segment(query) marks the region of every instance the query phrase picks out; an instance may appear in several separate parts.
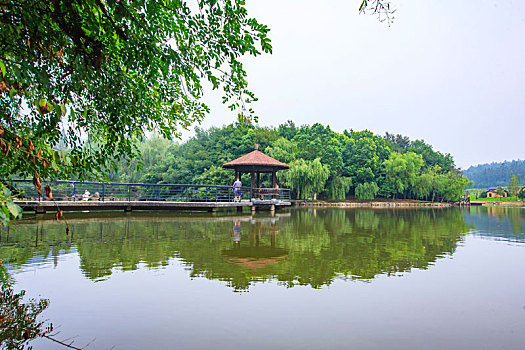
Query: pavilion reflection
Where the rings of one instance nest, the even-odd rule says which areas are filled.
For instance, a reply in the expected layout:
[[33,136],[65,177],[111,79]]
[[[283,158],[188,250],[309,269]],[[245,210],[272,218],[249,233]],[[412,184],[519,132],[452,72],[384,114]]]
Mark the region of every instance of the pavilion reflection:
[[[257,275],[261,273],[261,269],[286,259],[289,252],[285,249],[277,247],[277,234],[279,230],[278,222],[278,218],[261,220],[255,218],[251,218],[248,225],[248,231],[246,235],[245,244],[241,244],[242,237],[241,230],[241,221],[236,219],[233,223],[232,232],[233,247],[229,249],[222,249],[221,254],[228,262],[250,269],[253,275]],[[264,238],[269,237],[269,245],[262,243],[261,236]]]

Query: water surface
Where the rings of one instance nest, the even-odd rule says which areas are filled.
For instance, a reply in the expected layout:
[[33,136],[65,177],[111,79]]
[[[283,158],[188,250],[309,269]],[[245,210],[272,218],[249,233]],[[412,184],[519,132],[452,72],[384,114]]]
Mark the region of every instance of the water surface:
[[[147,348],[208,349],[250,348],[255,349],[319,349],[323,348],[390,349],[522,349],[525,345],[525,279],[525,210],[518,208],[474,208],[468,209],[427,209],[378,210],[326,208],[292,210],[275,215],[199,214],[66,214],[73,234],[66,236],[63,222],[28,217],[21,222],[16,232],[3,230],[0,240],[0,257],[10,259],[9,268],[18,289],[26,289],[30,296],[48,298],[51,306],[42,314],[60,328],[59,338],[75,337],[75,344],[82,345],[95,338],[92,349],[143,349]],[[38,349],[56,349],[56,345],[40,339],[33,344]]]

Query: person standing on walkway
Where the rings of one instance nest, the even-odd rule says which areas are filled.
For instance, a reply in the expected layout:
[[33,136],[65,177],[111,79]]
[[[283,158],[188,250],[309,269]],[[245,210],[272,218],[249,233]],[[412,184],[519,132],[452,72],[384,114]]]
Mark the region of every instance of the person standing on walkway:
[[241,190],[242,184],[239,178],[237,177],[232,186],[233,186],[234,190],[234,202],[240,202],[241,200]]

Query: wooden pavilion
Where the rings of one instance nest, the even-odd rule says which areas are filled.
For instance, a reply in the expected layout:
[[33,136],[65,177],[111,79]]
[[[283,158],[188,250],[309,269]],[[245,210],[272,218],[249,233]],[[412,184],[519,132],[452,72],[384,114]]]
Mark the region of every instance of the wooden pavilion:
[[271,188],[276,188],[277,183],[276,178],[276,172],[280,170],[289,169],[289,166],[263,153],[258,150],[258,144],[255,145],[255,150],[243,156],[224,164],[223,163],[223,168],[231,169],[235,169],[235,177],[240,179],[243,173],[251,173],[251,188],[260,188],[260,173],[272,173],[272,181]]

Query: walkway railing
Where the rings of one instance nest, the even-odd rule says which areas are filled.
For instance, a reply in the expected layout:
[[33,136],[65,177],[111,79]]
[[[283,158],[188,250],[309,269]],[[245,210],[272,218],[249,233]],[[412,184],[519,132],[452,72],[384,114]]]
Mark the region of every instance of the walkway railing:
[[[178,184],[151,184],[129,183],[113,183],[70,181],[47,181],[41,186],[49,185],[52,189],[53,199],[60,201],[163,201],[186,202],[234,202],[234,194],[232,186],[208,185]],[[265,199],[290,200],[290,189],[263,189],[264,197],[259,189],[253,189],[249,187],[242,187],[242,200],[251,200],[255,197]],[[31,180],[23,180],[19,179],[8,181],[22,192],[17,199],[24,200],[46,200],[38,194]]]

